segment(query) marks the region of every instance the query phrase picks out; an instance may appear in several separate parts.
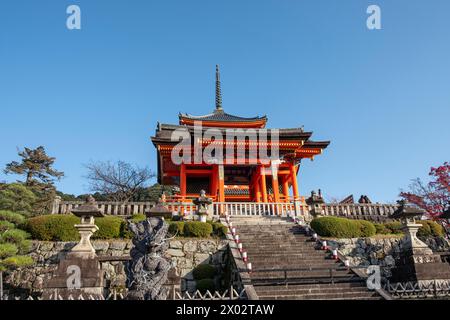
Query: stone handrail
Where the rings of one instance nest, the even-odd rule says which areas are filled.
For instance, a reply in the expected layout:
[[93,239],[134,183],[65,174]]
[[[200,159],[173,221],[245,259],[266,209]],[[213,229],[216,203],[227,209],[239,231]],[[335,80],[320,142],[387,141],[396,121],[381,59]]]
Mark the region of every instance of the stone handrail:
[[[317,214],[317,210],[301,201],[290,202],[281,202],[277,203],[271,202],[213,202],[212,207],[213,213],[216,215],[227,213],[232,216],[259,216],[263,215],[288,217],[303,217],[307,220],[310,220],[310,214]],[[335,216],[376,221],[387,221],[398,206],[394,204],[340,204],[326,203],[321,205],[319,212],[321,216]],[[109,215],[130,216],[134,214],[143,214],[157,204],[153,202],[121,202],[99,201],[97,203],[102,213]],[[59,199],[55,199],[51,214],[67,214],[85,202],[82,201],[63,201]],[[194,212],[196,207],[191,201],[181,202],[173,202],[169,201],[163,204],[171,211],[181,214],[188,215]]]
[[391,216],[397,208],[399,206],[395,204],[358,204],[360,203],[352,204],[323,204],[321,215],[326,216],[336,216],[357,219],[361,219],[379,221],[389,220]]
[[[157,204],[153,202],[122,202],[102,201],[98,201],[97,204],[102,213],[109,215],[126,216],[130,216],[136,214],[143,214]],[[51,214],[69,214],[74,209],[85,203],[82,201],[63,201],[56,199],[53,204]],[[176,211],[180,213],[192,213],[195,209],[195,205],[191,203],[181,203],[172,202],[163,204],[172,212]]]

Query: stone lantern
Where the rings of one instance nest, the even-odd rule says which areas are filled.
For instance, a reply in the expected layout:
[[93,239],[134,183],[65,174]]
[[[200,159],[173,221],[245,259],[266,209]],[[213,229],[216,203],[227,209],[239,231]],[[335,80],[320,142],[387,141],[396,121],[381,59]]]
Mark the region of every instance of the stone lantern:
[[406,282],[408,281],[429,283],[429,281],[442,280],[446,280],[450,279],[450,267],[447,263],[443,263],[439,254],[434,254],[432,250],[423,242],[417,238],[417,231],[422,225],[416,222],[416,218],[421,217],[425,212],[424,210],[407,203],[406,201],[398,201],[399,206],[395,212],[391,216],[392,219],[400,219],[404,224],[403,229],[405,232],[405,236],[402,241],[402,250],[396,260],[396,266],[392,270],[392,282]]
[[76,216],[81,218],[81,222],[74,226],[80,234],[81,238],[79,242],[64,256],[62,256],[57,268],[53,273],[50,279],[45,282],[42,297],[44,299],[76,299],[81,296],[85,299],[92,297],[95,299],[103,299],[103,283],[104,273],[100,265],[99,259],[90,241],[91,236],[99,229],[95,224],[95,218],[104,216],[98,207],[93,197],[89,196],[86,200],[86,203],[73,210],[72,213]]
[[193,202],[197,207],[197,212],[196,212],[199,217],[201,222],[206,222],[207,218],[209,214],[209,207],[212,203],[212,199],[207,197],[205,191],[201,189],[200,195],[199,197],[193,200]]
[[416,223],[416,218],[420,218],[426,213],[423,209],[413,206],[402,199],[401,201],[398,201],[399,206],[390,218],[395,219],[400,219],[403,223],[403,231],[405,231],[404,246],[405,249],[410,250],[415,254],[432,254],[432,250],[423,242],[417,238],[417,233],[419,228],[422,227],[422,224]]
[[321,192],[320,188],[317,195],[315,191],[311,191],[311,195],[310,197],[306,199],[306,203],[310,208],[310,213],[313,217],[317,217],[321,215],[323,210],[324,200],[321,193]]
[[74,255],[87,256],[91,255],[95,256],[95,250],[92,245],[90,241],[91,236],[99,229],[95,224],[95,217],[103,217],[104,215],[98,208],[98,206],[94,198],[90,194],[86,200],[86,203],[72,210],[72,213],[76,216],[81,218],[81,223],[74,226],[80,234],[81,238],[78,244],[71,250],[71,254]]

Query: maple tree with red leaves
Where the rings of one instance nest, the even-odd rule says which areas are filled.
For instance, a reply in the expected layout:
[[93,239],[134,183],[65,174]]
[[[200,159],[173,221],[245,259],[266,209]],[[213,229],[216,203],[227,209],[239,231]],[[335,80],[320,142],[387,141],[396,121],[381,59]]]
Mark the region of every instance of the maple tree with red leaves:
[[429,182],[425,183],[419,178],[414,179],[409,187],[410,191],[406,192],[402,191],[399,196],[425,210],[431,218],[436,219],[439,217],[450,204],[450,164],[446,161],[444,164],[438,167],[432,167],[429,173],[431,178]]

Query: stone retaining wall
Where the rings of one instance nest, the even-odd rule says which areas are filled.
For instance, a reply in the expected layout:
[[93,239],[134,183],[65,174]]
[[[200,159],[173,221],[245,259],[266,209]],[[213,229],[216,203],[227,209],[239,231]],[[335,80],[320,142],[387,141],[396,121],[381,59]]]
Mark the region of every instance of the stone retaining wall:
[[[327,240],[327,244],[333,248],[338,248],[343,255],[347,256],[352,266],[359,266],[378,265],[381,267],[382,273],[385,277],[389,277],[391,275],[390,271],[395,265],[395,258],[403,249],[402,237],[387,237],[385,238],[363,238],[341,239],[333,239]],[[427,239],[421,239],[435,252],[448,252],[450,249],[450,242],[443,238],[429,238]]]
[[[167,252],[167,256],[172,262],[176,275],[181,277],[181,289],[195,290],[195,282],[192,275],[193,268],[202,263],[208,263],[212,265],[217,269],[217,273],[221,274],[227,263],[227,241],[218,239],[187,239],[182,238],[170,240],[169,250]],[[33,241],[31,252],[28,254],[34,259],[35,263],[32,267],[18,269],[6,275],[5,280],[6,287],[11,287],[20,291],[38,291],[42,290],[45,278],[50,277],[52,273],[56,268],[60,259],[64,258],[67,252],[76,245],[76,242],[59,242]],[[132,245],[131,240],[117,240],[99,241],[91,241],[99,256],[119,256],[117,257],[129,256]],[[105,271],[106,284],[108,288],[113,282],[116,287],[118,285],[116,279],[122,279],[121,286],[125,286],[126,272],[126,262],[103,262],[102,266]],[[217,284],[220,285],[220,280],[217,276]]]

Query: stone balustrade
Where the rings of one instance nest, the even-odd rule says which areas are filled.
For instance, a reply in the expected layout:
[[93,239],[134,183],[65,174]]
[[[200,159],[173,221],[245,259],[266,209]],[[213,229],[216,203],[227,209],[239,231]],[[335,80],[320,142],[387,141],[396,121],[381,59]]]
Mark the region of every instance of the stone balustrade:
[[[238,216],[259,216],[263,215],[289,217],[304,217],[308,220],[309,216],[314,212],[313,207],[301,201],[294,202],[267,203],[249,202],[213,202],[212,207],[213,213],[218,216],[220,212]],[[321,205],[321,216],[336,216],[354,219],[361,219],[375,221],[387,221],[398,206],[395,204],[340,204],[326,203]],[[150,202],[105,202],[99,201],[97,203],[100,210],[107,215],[130,216],[134,214],[143,214],[157,204]],[[56,199],[53,205],[52,214],[67,214],[85,202],[81,201],[64,201]],[[196,211],[196,206],[190,202],[168,202],[164,204],[170,211],[185,215],[189,215]]]

